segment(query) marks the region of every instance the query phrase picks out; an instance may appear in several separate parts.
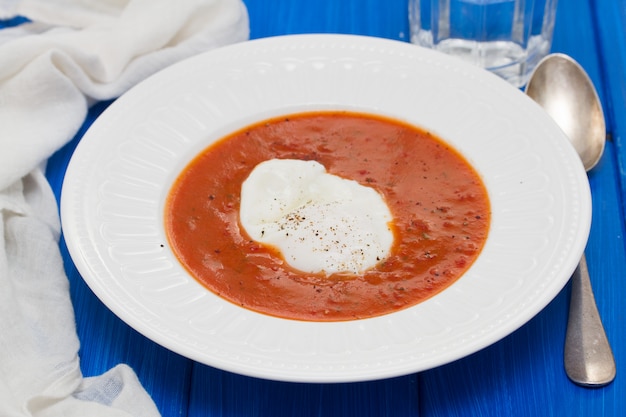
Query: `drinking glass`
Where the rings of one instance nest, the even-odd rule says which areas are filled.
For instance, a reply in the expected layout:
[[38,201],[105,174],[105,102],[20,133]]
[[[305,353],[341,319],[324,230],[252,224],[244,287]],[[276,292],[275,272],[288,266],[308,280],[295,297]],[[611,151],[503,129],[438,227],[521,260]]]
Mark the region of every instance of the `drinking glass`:
[[557,0],[409,0],[409,17],[412,43],[456,56],[495,73],[517,87],[525,85],[531,72],[539,61],[550,52],[557,6]]

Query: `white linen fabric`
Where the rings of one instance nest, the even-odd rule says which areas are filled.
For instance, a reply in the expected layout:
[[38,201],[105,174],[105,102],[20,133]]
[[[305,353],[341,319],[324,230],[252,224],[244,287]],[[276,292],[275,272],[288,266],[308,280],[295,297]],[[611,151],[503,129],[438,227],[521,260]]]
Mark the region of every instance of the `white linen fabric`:
[[158,416],[160,412],[131,369],[123,363],[102,375],[84,378],[80,369],[78,353],[79,345],[67,279],[58,247],[60,228],[56,200],[42,172],[47,158],[72,138],[84,120],[89,106],[99,100],[115,98],[146,77],[175,62],[209,49],[249,39],[247,8],[238,0],[0,0],[0,18],[23,16],[33,22],[0,31],[0,226],[0,412],[0,416]]

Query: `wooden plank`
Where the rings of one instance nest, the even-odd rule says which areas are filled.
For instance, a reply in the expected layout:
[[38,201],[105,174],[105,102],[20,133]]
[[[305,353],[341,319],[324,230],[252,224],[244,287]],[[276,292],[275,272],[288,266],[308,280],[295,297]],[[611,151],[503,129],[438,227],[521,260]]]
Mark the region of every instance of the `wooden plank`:
[[358,383],[323,384],[311,384],[270,381],[243,376],[203,366],[196,366],[194,370],[189,416],[225,416],[318,417],[348,416],[363,417],[405,417],[418,415],[417,379],[415,375],[384,380]]
[[381,37],[390,39],[408,41],[408,0],[386,0],[382,2],[378,0],[317,0],[313,2],[306,2],[295,0],[244,0],[249,12],[251,33],[251,39],[273,36],[308,33],[339,33]]

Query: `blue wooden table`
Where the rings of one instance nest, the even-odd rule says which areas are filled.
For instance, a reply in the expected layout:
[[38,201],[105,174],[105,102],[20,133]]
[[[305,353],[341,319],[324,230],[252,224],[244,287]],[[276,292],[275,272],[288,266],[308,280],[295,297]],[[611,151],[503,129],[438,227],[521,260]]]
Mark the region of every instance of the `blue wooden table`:
[[[82,369],[86,376],[99,375],[119,363],[127,363],[134,369],[164,417],[181,416],[394,416],[626,416],[626,302],[626,256],[624,240],[624,206],[622,197],[626,189],[626,150],[624,144],[626,129],[626,0],[560,0],[552,51],[570,54],[585,67],[599,91],[607,119],[607,149],[601,162],[589,175],[593,198],[593,224],[586,253],[599,308],[617,361],[617,377],[611,385],[600,389],[580,388],[569,381],[564,371],[562,359],[570,290],[569,285],[541,312],[523,327],[499,342],[466,358],[425,372],[379,381],[333,384],[301,384],[269,381],[237,375],[200,364],[168,351],[139,334],[116,317],[93,295],[76,270],[62,240],[61,248],[66,264],[77,321]],[[249,12],[252,38],[286,34],[327,32],[360,34],[408,41],[407,0],[245,0]],[[74,140],[50,159],[47,174],[56,194],[60,194],[64,173],[74,148],[89,125],[111,103],[98,103],[90,112],[82,129]]]

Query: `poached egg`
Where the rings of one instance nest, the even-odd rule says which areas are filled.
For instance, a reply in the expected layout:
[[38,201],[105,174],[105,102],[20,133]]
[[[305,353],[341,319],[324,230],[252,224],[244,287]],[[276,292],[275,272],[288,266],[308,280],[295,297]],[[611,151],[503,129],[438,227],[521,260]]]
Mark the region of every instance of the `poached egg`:
[[315,161],[284,159],[272,159],[258,164],[243,183],[241,193],[240,216],[241,225],[251,238],[261,244],[276,248],[290,266],[303,272],[331,274],[335,273],[360,274],[387,257],[393,244],[394,236],[390,226],[392,215],[382,196],[374,189],[354,181],[328,173],[323,165]]

